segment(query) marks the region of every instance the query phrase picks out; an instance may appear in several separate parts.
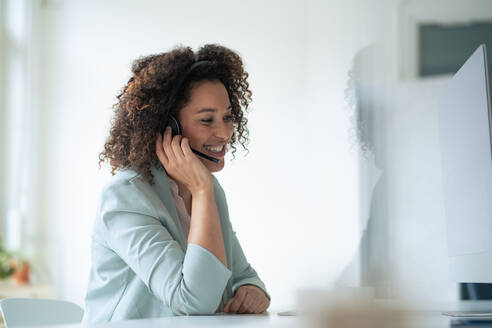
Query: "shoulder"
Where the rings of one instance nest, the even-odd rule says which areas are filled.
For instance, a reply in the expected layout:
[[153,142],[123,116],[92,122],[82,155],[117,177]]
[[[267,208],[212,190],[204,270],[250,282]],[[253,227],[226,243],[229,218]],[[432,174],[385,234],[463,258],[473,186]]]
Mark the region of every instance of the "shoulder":
[[104,187],[102,193],[104,195],[122,194],[124,192],[135,192],[142,188],[145,184],[140,174],[130,169],[117,171],[116,173],[108,182]]
[[158,198],[152,186],[149,182],[145,181],[139,173],[129,169],[118,171],[109,181],[104,187],[101,194],[101,212],[116,211],[121,211],[136,212],[152,216],[155,216],[155,213],[153,204]]

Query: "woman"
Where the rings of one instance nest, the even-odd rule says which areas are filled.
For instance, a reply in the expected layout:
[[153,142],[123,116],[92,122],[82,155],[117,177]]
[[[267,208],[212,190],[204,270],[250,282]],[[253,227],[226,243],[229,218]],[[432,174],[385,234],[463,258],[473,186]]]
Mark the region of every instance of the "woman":
[[[103,190],[99,212],[95,222],[91,246],[92,260],[84,321],[93,323],[106,321],[176,315],[211,314],[218,312],[235,313],[262,313],[269,307],[269,298],[264,285],[246,259],[229,221],[227,205],[224,192],[212,173],[224,168],[224,156],[229,146],[235,151],[235,145],[238,141],[244,148],[247,141],[246,119],[242,116],[252,98],[241,59],[236,53],[219,45],[205,45],[195,53],[190,48],[180,47],[169,52],[142,58],[134,62],[132,69],[133,75],[118,97],[110,135],[100,156],[101,161],[109,160],[114,177]],[[182,135],[173,136],[168,124],[176,118],[182,129]]]

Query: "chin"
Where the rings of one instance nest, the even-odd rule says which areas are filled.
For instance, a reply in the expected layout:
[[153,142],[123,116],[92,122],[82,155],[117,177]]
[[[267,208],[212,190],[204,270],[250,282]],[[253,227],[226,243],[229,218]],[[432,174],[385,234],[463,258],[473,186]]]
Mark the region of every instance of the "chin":
[[224,168],[224,158],[220,159],[219,163],[215,163],[206,159],[200,159],[205,166],[206,166],[208,170],[212,173],[220,171]]

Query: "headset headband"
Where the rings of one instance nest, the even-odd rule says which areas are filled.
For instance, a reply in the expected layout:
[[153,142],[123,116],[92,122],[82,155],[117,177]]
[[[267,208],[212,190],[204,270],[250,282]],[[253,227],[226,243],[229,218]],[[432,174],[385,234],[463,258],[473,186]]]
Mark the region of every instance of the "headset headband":
[[189,68],[180,78],[177,83],[177,87],[176,90],[178,93],[182,85],[186,80],[192,72],[192,71],[198,67],[211,63],[211,61],[205,60],[201,60],[203,61],[198,61],[192,64]]

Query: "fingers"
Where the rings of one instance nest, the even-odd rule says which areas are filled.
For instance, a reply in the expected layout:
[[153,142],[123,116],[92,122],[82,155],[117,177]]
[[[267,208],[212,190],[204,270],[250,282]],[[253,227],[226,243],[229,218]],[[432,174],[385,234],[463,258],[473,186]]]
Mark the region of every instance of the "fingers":
[[264,312],[264,303],[261,301],[257,303],[252,307],[252,313],[258,314]]
[[181,143],[182,137],[181,135],[177,135],[173,137],[172,138],[171,144],[172,150],[177,161],[180,163],[184,160],[184,156],[183,152],[181,148]]
[[[268,301],[266,302],[262,300],[256,300],[256,303],[253,298],[248,298],[242,303],[236,298],[231,298],[226,304],[224,308],[224,313],[234,313],[245,314],[243,313],[252,314],[257,314],[265,312],[269,305]],[[247,304],[248,299],[251,301]]]
[[184,155],[183,150],[181,146],[181,142],[183,138],[181,135],[172,136],[172,131],[170,127],[167,127],[165,130],[162,144],[163,146],[164,152],[168,159],[168,163],[170,161],[177,164],[184,160]]
[[236,292],[233,298],[230,299],[226,304],[225,309],[224,307],[224,312],[238,313],[239,310],[241,306],[246,295],[242,289],[243,288],[239,288]]
[[156,153],[159,159],[163,166],[167,166],[168,162],[168,158],[165,153],[163,148],[163,144],[161,132],[157,134],[156,143]]
[[163,138],[162,147],[163,145],[164,152],[168,159],[170,163],[176,163],[176,158],[173,150],[171,144],[172,136],[170,127],[166,127]]
[[224,308],[224,313],[239,313],[241,314],[246,313],[250,314],[263,312],[265,308],[265,303],[263,299],[267,299],[264,296],[254,292],[250,292],[250,289],[246,288],[239,288],[236,293],[234,297],[227,302]]
[[249,294],[247,292],[245,298],[239,309],[239,313],[253,313],[252,307],[255,303],[255,298]]
[[266,311],[268,307],[270,302],[269,302],[268,298],[265,297],[258,303],[253,306],[253,313],[262,313]]
[[192,156],[194,156],[193,151],[192,153],[191,147],[189,143],[189,139],[185,137],[183,137],[181,143],[181,148],[185,157]]
[[224,312],[226,313],[230,312],[230,306],[234,299],[235,298],[231,298],[226,304],[224,308]]
[[238,313],[238,311],[242,303],[242,299],[239,298],[237,294],[232,300],[232,301],[229,308],[229,312],[236,313]]

